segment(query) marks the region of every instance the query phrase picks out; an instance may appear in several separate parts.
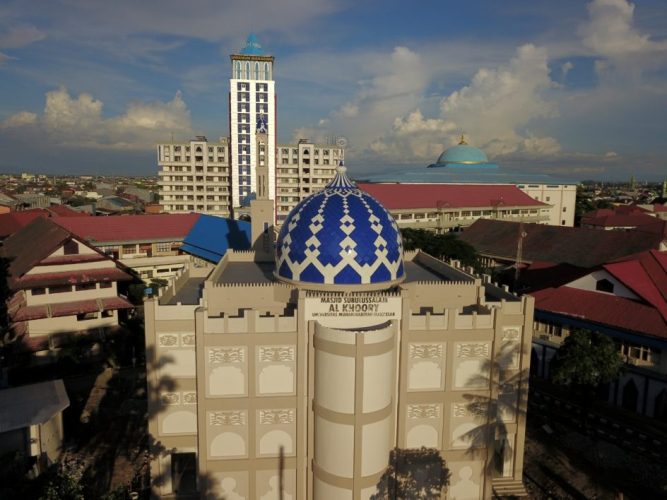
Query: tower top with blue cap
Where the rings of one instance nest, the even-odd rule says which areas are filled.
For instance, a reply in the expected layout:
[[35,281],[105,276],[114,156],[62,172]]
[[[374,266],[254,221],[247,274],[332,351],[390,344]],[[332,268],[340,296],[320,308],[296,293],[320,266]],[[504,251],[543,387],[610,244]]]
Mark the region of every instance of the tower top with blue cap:
[[405,279],[402,238],[395,220],[381,204],[367,193],[361,190],[346,176],[346,169],[342,161],[334,177],[324,189],[301,201],[289,214],[282,225],[276,244],[276,275],[281,280],[307,288],[322,290],[368,290],[387,289]]
[[247,38],[245,46],[240,50],[240,54],[245,55],[257,55],[259,56],[266,55],[255,34],[254,33],[250,33]]

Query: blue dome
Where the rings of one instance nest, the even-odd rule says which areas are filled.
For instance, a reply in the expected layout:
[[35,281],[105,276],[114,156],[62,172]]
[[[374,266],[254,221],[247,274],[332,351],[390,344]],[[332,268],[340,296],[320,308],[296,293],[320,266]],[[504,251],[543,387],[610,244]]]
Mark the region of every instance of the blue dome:
[[488,159],[485,153],[479,148],[465,144],[460,144],[445,150],[440,156],[437,161],[437,163],[441,163],[480,164],[488,163]]
[[404,279],[403,250],[401,234],[394,219],[382,205],[369,195],[358,188],[345,174],[345,167],[340,166],[334,179],[321,191],[301,201],[288,215],[281,228],[276,245],[276,273],[279,278],[300,284],[331,285],[377,285],[373,288],[388,287]]

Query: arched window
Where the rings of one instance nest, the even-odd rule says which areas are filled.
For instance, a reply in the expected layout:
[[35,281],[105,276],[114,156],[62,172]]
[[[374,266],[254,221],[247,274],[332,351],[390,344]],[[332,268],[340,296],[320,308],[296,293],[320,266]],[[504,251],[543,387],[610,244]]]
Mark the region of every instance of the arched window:
[[630,379],[626,384],[622,392],[622,407],[630,411],[636,412],[639,392],[637,387],[633,379]]
[[242,78],[241,77],[241,63],[238,61],[237,60],[235,67],[236,65],[236,73],[235,77],[238,79]]
[[250,73],[250,69],[249,62],[246,62],[245,68],[246,76],[247,79],[250,79],[251,75]]
[[268,63],[265,62],[264,65],[264,79],[266,80],[270,80],[269,69]]
[[259,64],[257,61],[255,64],[254,74],[255,72],[254,77],[255,79],[259,79]]

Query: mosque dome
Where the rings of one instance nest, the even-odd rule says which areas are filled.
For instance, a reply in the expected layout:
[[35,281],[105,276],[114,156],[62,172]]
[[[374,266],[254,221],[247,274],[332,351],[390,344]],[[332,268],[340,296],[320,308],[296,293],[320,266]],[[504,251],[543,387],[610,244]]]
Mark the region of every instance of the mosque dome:
[[332,181],[322,190],[301,201],[289,214],[282,225],[276,244],[276,276],[282,280],[301,285],[312,285],[318,289],[336,289],[356,285],[365,290],[386,288],[403,280],[405,276],[401,235],[395,220],[381,204],[368,194],[358,188],[346,175],[346,168],[341,165]]
[[429,165],[429,168],[445,167],[454,168],[468,168],[472,167],[497,168],[496,164],[490,164],[486,155],[482,150],[476,147],[469,145],[462,136],[458,145],[446,149],[439,157],[436,163]]

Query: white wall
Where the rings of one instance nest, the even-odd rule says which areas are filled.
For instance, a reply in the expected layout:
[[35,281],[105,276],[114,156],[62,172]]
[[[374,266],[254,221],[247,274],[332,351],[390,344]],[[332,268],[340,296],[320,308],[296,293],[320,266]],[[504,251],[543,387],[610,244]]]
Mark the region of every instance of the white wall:
[[572,184],[559,185],[557,184],[518,184],[517,187],[533,198],[537,200],[552,206],[550,213],[549,225],[553,225],[573,227],[576,202],[576,185]]

